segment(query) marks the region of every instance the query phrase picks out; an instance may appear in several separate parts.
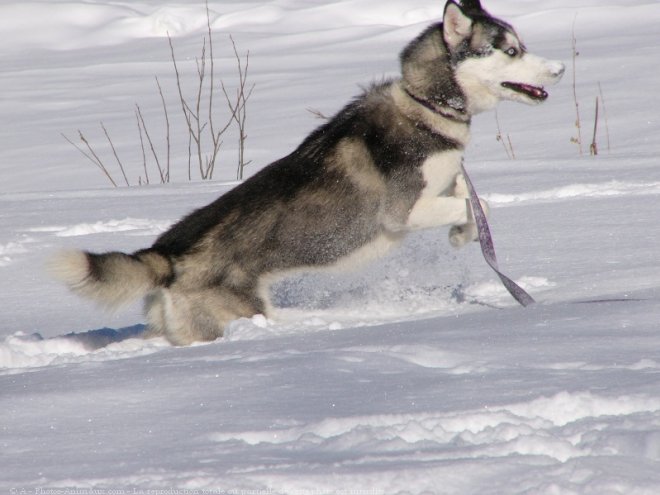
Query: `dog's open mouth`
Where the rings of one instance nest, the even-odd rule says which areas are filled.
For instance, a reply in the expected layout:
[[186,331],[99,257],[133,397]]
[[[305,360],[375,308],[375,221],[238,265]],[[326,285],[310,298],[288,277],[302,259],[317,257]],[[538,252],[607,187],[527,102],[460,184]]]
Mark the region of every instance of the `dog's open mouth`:
[[548,94],[543,87],[538,87],[522,83],[504,82],[500,84],[506,88],[523,94],[534,100],[541,101],[545,100],[548,96]]

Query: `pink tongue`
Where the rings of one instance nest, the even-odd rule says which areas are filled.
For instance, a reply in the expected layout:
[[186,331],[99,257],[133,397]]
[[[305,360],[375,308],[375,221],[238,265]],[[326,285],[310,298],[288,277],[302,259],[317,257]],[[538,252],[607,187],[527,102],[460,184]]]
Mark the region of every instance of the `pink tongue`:
[[502,86],[525,94],[532,98],[539,100],[543,100],[547,98],[548,94],[542,87],[538,87],[530,85],[523,83],[503,82]]
[[547,97],[547,92],[542,88],[524,84],[520,84],[521,89],[533,96],[537,98],[543,98]]

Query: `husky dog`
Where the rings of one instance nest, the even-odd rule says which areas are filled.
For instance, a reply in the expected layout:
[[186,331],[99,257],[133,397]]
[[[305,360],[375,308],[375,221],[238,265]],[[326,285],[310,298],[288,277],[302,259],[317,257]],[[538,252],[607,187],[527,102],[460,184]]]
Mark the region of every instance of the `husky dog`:
[[143,296],[150,336],[162,335],[175,345],[217,339],[231,320],[270,312],[268,288],[277,277],[293,271],[335,266],[385,252],[409,231],[449,225],[449,242],[457,248],[478,237],[461,168],[472,115],[494,107],[501,99],[538,104],[549,96],[543,86],[557,82],[565,71],[562,63],[530,55],[511,25],[489,15],[477,0],[447,1],[442,21],[430,26],[405,48],[400,56],[402,77],[370,88],[304,140],[291,154],[273,163],[210,204],[189,214],[158,238],[152,247],[129,254],[110,252],[99,254],[77,251],[61,253],[52,264],[55,274],[75,292],[113,308]]

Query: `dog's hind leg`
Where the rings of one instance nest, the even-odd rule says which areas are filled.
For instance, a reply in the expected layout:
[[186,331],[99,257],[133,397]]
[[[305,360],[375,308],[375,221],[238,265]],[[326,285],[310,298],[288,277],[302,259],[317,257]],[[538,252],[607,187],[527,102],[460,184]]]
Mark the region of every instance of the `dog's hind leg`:
[[145,308],[147,319],[149,323],[149,336],[162,336],[175,345],[187,345],[193,342],[206,341],[211,341],[223,336],[226,326],[233,320],[243,317],[250,317],[263,311],[263,306],[258,298],[254,298],[247,294],[223,288],[213,287],[194,291],[186,290],[178,291],[175,286],[155,292],[147,298]]

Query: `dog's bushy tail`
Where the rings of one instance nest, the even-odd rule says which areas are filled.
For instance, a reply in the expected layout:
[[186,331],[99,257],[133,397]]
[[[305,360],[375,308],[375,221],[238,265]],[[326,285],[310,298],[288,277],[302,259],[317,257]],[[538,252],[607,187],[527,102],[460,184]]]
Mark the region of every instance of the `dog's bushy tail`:
[[114,309],[131,302],[146,295],[157,287],[166,285],[173,278],[173,269],[170,259],[154,251],[147,249],[131,254],[112,252],[97,254],[75,250],[61,252],[50,261],[48,268],[52,275],[63,282],[75,293],[93,300],[110,309]]

